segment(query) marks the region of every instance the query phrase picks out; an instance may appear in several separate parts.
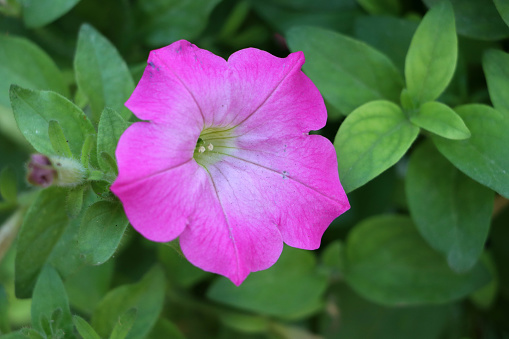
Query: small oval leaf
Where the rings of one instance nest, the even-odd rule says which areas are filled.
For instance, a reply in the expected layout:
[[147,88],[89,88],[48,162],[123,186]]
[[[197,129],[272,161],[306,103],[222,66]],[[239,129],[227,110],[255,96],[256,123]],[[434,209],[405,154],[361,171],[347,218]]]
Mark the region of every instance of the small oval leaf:
[[334,142],[338,158],[339,176],[346,192],[350,192],[366,183],[396,163],[404,155],[419,133],[419,128],[411,124],[401,110],[396,104],[386,101],[374,101],[359,107],[346,118],[339,129]]
[[469,130],[459,115],[452,109],[446,105],[439,102],[427,102],[422,105],[417,112],[410,117],[411,122],[420,127],[445,138],[455,140],[461,140],[469,138],[471,134]]
[[406,82],[409,94],[416,102],[421,103],[434,100],[445,90],[452,78],[456,66],[458,49],[453,8],[448,1],[442,1],[431,9],[423,18],[412,40],[407,54],[405,66],[405,72]]
[[98,265],[103,263],[109,259],[115,252],[118,246],[128,224],[122,205],[117,202],[99,201],[89,207],[86,211],[81,223],[78,238],[79,248],[85,262],[91,265]]

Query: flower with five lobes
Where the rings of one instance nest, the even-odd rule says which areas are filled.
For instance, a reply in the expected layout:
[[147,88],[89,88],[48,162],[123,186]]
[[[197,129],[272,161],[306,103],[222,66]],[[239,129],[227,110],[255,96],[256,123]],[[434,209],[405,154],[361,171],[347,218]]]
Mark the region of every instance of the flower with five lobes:
[[301,69],[305,57],[301,51],[282,59],[255,48],[241,50],[231,55],[227,61],[182,39],[164,48],[151,51],[143,76],[126,105],[143,121],[130,126],[121,137],[116,150],[119,174],[110,189],[118,196],[133,227],[147,239],[165,243],[178,237],[183,254],[193,264],[204,270],[224,275],[237,285],[241,284],[250,272],[266,269],[274,264],[282,252],[283,244],[304,249],[315,249],[319,247],[322,235],[330,223],[350,207],[338,177],[336,153],[332,144],[320,135],[309,135],[309,131],[322,128],[326,124],[327,113],[319,91]]

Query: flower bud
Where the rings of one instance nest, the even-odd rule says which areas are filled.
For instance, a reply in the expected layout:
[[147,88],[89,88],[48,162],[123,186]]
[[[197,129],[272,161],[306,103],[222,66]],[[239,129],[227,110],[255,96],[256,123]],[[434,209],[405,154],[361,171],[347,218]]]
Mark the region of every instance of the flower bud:
[[28,166],[28,170],[27,179],[30,184],[46,188],[53,185],[69,187],[73,187],[83,183],[85,179],[86,171],[80,162],[70,158],[55,156],[48,156],[40,154],[32,154]]
[[32,154],[30,160],[28,164],[28,172],[27,179],[29,183],[36,186],[45,187],[51,186],[57,174],[56,170],[52,166],[51,162],[47,156],[40,154]]

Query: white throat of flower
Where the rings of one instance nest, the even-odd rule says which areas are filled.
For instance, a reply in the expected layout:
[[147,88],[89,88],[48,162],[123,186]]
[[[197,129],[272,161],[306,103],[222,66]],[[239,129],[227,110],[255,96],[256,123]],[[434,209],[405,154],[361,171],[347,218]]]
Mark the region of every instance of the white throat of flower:
[[234,127],[232,128],[205,128],[200,135],[196,143],[193,157],[199,165],[205,167],[218,161],[230,154],[232,150],[236,148],[235,141],[235,137],[233,134]]

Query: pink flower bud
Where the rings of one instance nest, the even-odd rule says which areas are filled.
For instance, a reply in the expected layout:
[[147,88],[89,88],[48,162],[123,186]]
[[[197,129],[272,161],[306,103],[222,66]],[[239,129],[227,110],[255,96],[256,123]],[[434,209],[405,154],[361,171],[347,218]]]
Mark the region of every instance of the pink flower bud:
[[27,179],[30,184],[45,188],[53,185],[68,187],[74,187],[84,182],[86,171],[81,164],[81,163],[74,159],[55,156],[48,156],[41,154],[32,154],[28,167]]
[[40,154],[32,154],[30,160],[28,164],[28,170],[27,179],[29,183],[35,186],[39,186],[45,188],[51,186],[57,174],[57,172],[53,167],[50,160],[47,156]]

